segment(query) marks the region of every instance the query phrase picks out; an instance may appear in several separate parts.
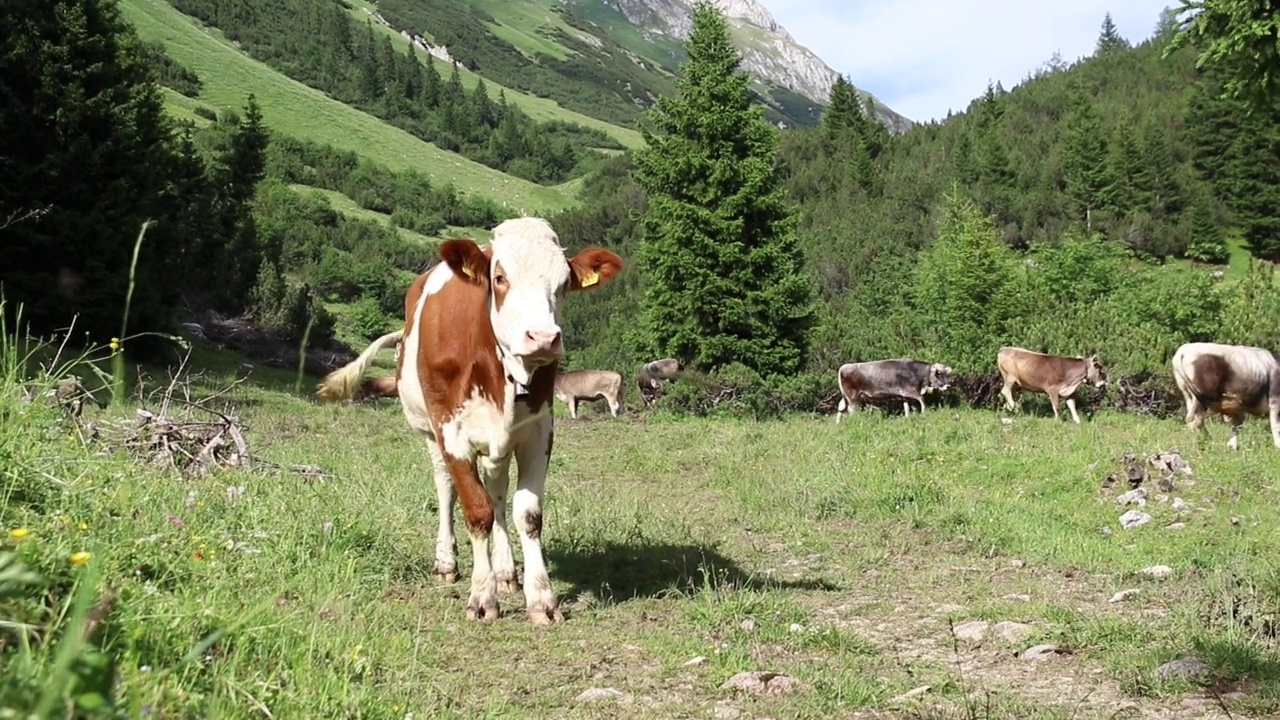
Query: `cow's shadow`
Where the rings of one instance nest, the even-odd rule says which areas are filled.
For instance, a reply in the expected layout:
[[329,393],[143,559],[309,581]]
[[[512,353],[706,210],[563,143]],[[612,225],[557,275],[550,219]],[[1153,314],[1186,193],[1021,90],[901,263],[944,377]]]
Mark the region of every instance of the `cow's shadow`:
[[602,603],[615,604],[630,600],[694,595],[707,586],[718,589],[838,591],[840,586],[819,579],[783,580],[749,572],[712,546],[658,543],[608,543],[581,548],[547,547],[544,552],[554,581],[569,583],[563,597],[567,603],[590,592]]

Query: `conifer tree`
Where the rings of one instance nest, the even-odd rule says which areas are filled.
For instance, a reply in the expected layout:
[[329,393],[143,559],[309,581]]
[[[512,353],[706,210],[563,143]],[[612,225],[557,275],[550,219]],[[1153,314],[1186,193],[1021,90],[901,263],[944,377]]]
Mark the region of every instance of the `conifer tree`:
[[1108,141],[1103,132],[1101,120],[1090,97],[1081,93],[1066,121],[1066,133],[1063,157],[1063,172],[1067,192],[1077,211],[1077,219],[1084,222],[1086,229],[1091,229],[1095,221],[1094,215],[1101,210],[1110,209],[1110,201],[1115,183],[1109,164],[1104,161],[1108,155]]
[[639,218],[643,235],[635,258],[647,284],[639,324],[631,339],[644,357],[674,356],[685,363],[713,370],[737,361],[763,375],[797,372],[805,362],[815,313],[813,289],[806,275],[796,236],[796,219],[776,164],[778,133],[753,102],[747,75],[740,70],[740,54],[731,43],[725,18],[705,0],[696,6],[675,96],[662,96],[649,114],[649,124],[642,130],[647,146],[635,154],[633,177],[648,199],[648,212]]
[[1180,28],[1163,52],[1164,58],[1184,47],[1197,48],[1197,67],[1213,67],[1223,70],[1228,77],[1223,92],[1234,98],[1244,100],[1250,109],[1266,112],[1273,108],[1280,99],[1280,45],[1275,41],[1280,32],[1280,17],[1272,3],[1258,0],[1181,0],[1178,13],[1182,18]]
[[861,108],[852,85],[842,76],[838,76],[829,95],[828,104],[822,115],[821,124],[827,139],[833,139],[851,130],[855,130],[861,127],[863,120]]
[[1096,45],[1095,54],[1100,56],[1116,50],[1123,50],[1129,47],[1128,42],[1120,36],[1109,11],[1104,18]]

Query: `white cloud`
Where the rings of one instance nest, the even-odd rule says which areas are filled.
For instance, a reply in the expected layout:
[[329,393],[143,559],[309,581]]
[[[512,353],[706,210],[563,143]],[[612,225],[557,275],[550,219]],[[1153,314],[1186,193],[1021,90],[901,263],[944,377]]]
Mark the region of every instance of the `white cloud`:
[[871,92],[896,111],[916,121],[944,118],[949,110],[959,112],[984,91],[988,82],[1000,81],[1007,90],[1013,88],[1058,51],[1067,63],[1092,53],[1105,13],[1109,10],[1120,34],[1134,44],[1150,37],[1165,6],[1177,5],[1173,0],[1077,0],[1071,3],[1027,0],[763,0],[773,15],[796,39],[861,88]]

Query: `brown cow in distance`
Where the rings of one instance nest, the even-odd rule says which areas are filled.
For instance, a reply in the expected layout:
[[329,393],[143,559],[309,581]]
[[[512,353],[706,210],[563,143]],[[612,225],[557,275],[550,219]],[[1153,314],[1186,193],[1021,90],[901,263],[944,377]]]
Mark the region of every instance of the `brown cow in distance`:
[[[564,620],[543,555],[543,497],[553,442],[553,386],[564,349],[558,313],[567,296],[606,285],[622,270],[622,259],[605,248],[586,248],[567,258],[552,225],[539,218],[522,217],[504,221],[493,229],[490,242],[483,248],[470,239],[450,239],[440,245],[440,262],[419,276],[406,291],[403,330],[379,338],[355,360],[324,378],[316,393],[321,399],[338,400],[352,396],[377,352],[397,340],[402,342],[394,378],[406,422],[426,440],[437,492],[439,520],[435,557],[435,575],[448,583],[458,578],[453,510],[459,500],[472,549],[471,583],[466,604],[466,618],[490,621],[499,617],[498,593],[519,588],[507,526],[508,498],[523,557],[523,588],[528,620],[537,625]],[[513,459],[519,469],[516,490],[510,494],[510,470]]]
[[1037,352],[1018,347],[1005,346],[998,351],[997,364],[1003,380],[1002,395],[1010,412],[1017,409],[1014,394],[1014,389],[1023,389],[1034,392],[1043,392],[1049,396],[1055,420],[1060,418],[1060,400],[1065,399],[1074,422],[1080,423],[1075,401],[1075,392],[1081,384],[1088,381],[1101,390],[1107,386],[1106,372],[1099,363],[1096,354],[1087,358],[1060,356]]
[[556,377],[554,388],[556,396],[567,404],[571,419],[575,419],[578,400],[591,400],[602,397],[608,403],[611,415],[617,417],[622,405],[622,377],[618,372],[603,370],[580,370],[561,373]]
[[1206,412],[1220,413],[1231,421],[1231,435],[1227,445],[1232,451],[1238,448],[1239,429],[1248,415],[1269,417],[1274,446],[1280,447],[1280,359],[1271,351],[1257,347],[1203,342],[1185,343],[1176,350],[1171,362],[1176,384],[1184,397],[1187,407],[1186,424],[1189,429],[1206,432],[1203,423]]

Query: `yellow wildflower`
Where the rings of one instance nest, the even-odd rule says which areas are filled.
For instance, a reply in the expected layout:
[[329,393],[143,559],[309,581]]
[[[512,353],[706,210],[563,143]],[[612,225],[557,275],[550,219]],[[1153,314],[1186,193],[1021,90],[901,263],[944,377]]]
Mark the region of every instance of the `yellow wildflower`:
[[119,350],[120,344],[119,338],[113,337],[109,343],[109,347],[113,353]]
[[84,551],[79,551],[69,556],[69,562],[73,565],[85,565],[92,557],[91,553]]
[[82,531],[87,530],[88,526],[86,522],[82,521],[78,524],[78,529]]
[[10,541],[17,542],[27,537],[30,533],[29,529],[22,527],[21,527],[10,530],[7,535]]

